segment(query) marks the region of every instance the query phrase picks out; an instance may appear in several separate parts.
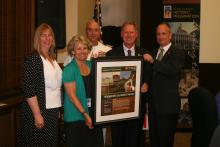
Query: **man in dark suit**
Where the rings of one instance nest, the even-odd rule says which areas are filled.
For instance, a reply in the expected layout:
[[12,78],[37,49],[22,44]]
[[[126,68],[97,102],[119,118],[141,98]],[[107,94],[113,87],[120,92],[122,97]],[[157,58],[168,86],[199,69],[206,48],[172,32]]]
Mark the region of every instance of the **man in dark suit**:
[[176,48],[171,42],[172,35],[171,30],[169,24],[163,23],[157,26],[156,33],[157,41],[160,47],[154,53],[150,54],[144,54],[144,60],[152,64],[152,80],[150,86],[149,92],[150,94],[148,103],[149,107],[149,126],[151,147],[172,147],[173,145],[174,137],[178,114],[180,110],[180,100],[178,91],[178,87],[180,76],[181,69],[184,64],[184,51]]
[[[143,124],[142,122],[143,118],[143,116],[141,113],[141,119],[138,119],[128,120],[120,122],[116,122],[111,125],[112,133],[112,147],[138,147],[140,142],[140,135]],[[115,48],[114,48],[105,55],[110,56],[119,57],[130,56],[142,56],[142,52],[140,48],[135,45],[138,33],[137,32],[137,28],[134,22],[126,22],[122,25],[121,30],[121,36],[123,40],[123,44]],[[145,81],[141,88],[141,92],[147,92],[148,88],[148,84]],[[144,110],[145,106],[144,99],[143,97],[142,102],[143,108],[141,105],[141,109]]]

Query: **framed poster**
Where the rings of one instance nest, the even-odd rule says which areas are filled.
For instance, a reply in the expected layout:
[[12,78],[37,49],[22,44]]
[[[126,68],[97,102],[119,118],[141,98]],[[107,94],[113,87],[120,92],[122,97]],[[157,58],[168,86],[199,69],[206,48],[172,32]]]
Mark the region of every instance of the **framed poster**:
[[105,123],[113,121],[119,121],[127,119],[133,119],[139,117],[140,93],[141,82],[142,62],[142,58],[111,59],[99,59],[95,60],[95,86],[95,94],[96,92],[95,99],[95,124]]

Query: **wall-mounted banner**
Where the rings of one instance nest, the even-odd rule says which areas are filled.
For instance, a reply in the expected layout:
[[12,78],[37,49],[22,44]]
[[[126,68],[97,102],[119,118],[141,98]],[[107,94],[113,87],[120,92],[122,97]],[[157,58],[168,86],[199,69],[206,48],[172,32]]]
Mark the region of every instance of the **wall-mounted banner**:
[[163,0],[163,21],[168,23],[171,27],[173,34],[172,42],[179,48],[185,51],[186,58],[184,68],[181,75],[181,79],[179,85],[179,91],[181,98],[182,96],[181,103],[181,111],[179,119],[179,124],[186,126],[191,126],[191,117],[189,112],[188,101],[187,97],[189,92],[192,88],[197,87],[199,82],[198,76],[199,76],[199,59],[200,37],[200,0],[175,0],[175,2],[172,0]]

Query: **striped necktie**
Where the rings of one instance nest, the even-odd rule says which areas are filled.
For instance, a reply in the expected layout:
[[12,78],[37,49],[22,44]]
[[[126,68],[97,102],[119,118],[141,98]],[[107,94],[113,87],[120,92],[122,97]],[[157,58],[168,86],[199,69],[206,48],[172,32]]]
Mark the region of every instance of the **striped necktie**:
[[157,60],[160,61],[162,60],[163,56],[164,49],[162,48],[159,49],[160,51],[158,55]]

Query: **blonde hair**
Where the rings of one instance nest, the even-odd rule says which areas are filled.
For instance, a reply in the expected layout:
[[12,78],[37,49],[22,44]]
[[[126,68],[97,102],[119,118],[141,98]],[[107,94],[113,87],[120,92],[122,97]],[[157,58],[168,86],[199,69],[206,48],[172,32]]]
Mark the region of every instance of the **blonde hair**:
[[46,23],[43,23],[39,25],[36,30],[34,35],[34,39],[33,50],[38,52],[38,53],[44,57],[45,57],[45,56],[42,52],[39,45],[39,39],[41,35],[44,31],[49,30],[51,34],[53,39],[52,40],[52,44],[49,50],[49,55],[53,60],[55,57],[55,52],[54,54],[55,44],[55,38],[53,29]]
[[79,42],[83,44],[89,51],[91,50],[92,46],[91,42],[85,37],[81,35],[75,35],[75,37],[74,35],[68,43],[67,48],[68,55],[73,56],[72,50],[73,52],[74,50],[77,46],[77,42],[78,44]]

